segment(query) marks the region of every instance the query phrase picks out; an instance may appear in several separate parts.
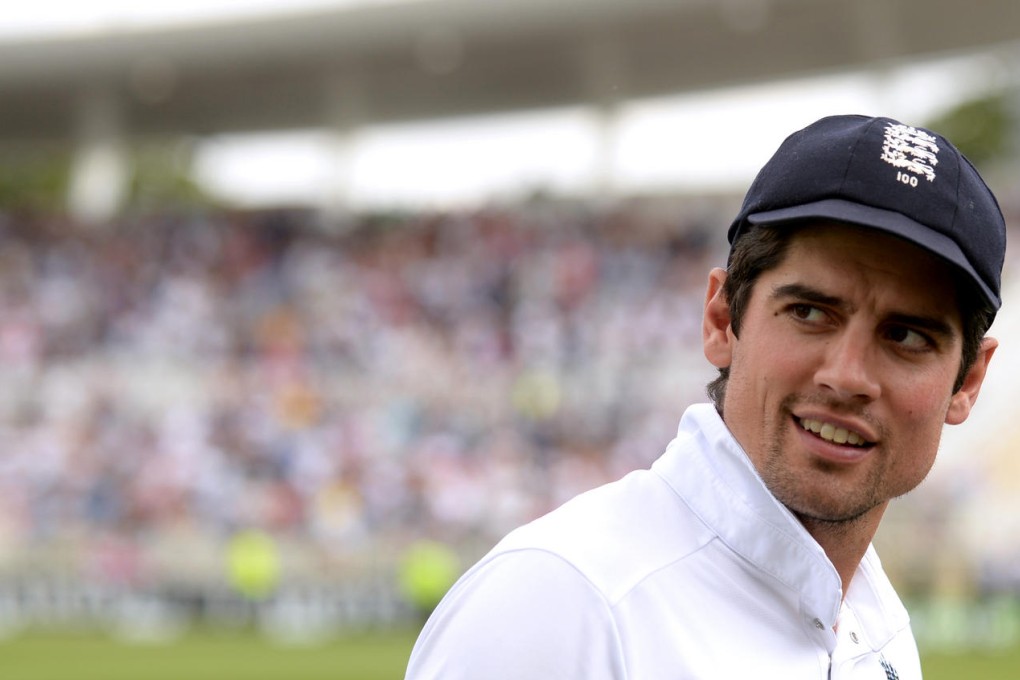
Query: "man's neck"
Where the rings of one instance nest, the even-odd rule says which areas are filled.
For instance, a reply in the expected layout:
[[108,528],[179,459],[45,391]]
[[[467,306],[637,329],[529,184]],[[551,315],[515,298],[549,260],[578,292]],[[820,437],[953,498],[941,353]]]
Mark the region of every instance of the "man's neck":
[[808,532],[821,546],[839,574],[841,581],[844,598],[849,588],[850,583],[876,532],[887,505],[883,504],[852,520],[841,522],[830,522],[799,516],[798,518]]

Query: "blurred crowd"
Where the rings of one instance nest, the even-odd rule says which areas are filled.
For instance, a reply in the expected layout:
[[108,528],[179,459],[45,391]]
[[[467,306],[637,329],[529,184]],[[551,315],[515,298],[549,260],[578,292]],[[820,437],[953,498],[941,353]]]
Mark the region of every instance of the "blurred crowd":
[[[705,385],[714,375],[701,353],[700,318],[707,270],[725,262],[725,226],[735,206],[719,204],[620,204],[612,207],[546,202],[462,212],[364,216],[325,228],[309,213],[290,211],[166,214],[93,227],[53,218],[0,215],[0,584],[46,573],[126,591],[174,586],[193,591],[234,579],[242,592],[270,592],[274,583],[384,577],[421,538],[454,548],[467,564],[508,531],[578,493],[652,462],[670,440],[685,406],[705,399]],[[953,523],[939,499],[961,490],[951,479],[891,511],[885,560],[894,574],[923,590],[948,574],[966,582],[968,565],[934,558],[960,544],[960,537],[940,539]],[[1016,542],[998,540],[998,565],[981,565],[1003,589],[1020,588]],[[988,487],[973,469],[968,488],[972,497]],[[1007,264],[1007,279],[1018,268],[1015,255]]]
[[34,568],[39,558],[104,582],[134,585],[150,580],[214,574],[225,542],[241,531],[259,530],[279,542],[285,570],[328,570],[368,554],[395,555],[414,538],[429,537],[470,551],[484,549],[503,533],[575,494],[654,460],[671,437],[684,406],[704,398],[704,385],[712,376],[700,351],[700,316],[706,269],[723,261],[724,213],[535,203],[506,210],[363,217],[327,230],[299,211],[165,215],[88,228],[59,219],[4,216],[0,225],[0,573]]

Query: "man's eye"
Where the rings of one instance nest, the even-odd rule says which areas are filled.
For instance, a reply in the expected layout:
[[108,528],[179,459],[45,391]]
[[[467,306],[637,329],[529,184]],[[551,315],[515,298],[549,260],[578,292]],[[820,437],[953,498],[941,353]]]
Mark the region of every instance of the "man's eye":
[[925,335],[906,327],[892,327],[886,333],[887,337],[892,341],[908,349],[917,350],[924,349],[932,345],[930,341]]
[[791,306],[791,311],[794,317],[800,320],[814,322],[819,322],[824,320],[825,316],[821,310],[811,305],[799,303]]

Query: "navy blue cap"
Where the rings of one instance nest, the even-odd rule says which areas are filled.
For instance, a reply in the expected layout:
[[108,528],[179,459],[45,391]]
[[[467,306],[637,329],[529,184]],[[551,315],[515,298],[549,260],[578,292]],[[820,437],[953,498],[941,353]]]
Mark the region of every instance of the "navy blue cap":
[[1006,242],[1005,225],[997,200],[971,163],[945,138],[928,130],[909,126],[889,118],[844,115],[824,118],[789,136],[755,178],[727,235],[731,244],[755,226],[781,224],[806,220],[829,220],[878,229],[906,239],[938,255],[962,270],[996,309],[1001,306],[1000,287]]

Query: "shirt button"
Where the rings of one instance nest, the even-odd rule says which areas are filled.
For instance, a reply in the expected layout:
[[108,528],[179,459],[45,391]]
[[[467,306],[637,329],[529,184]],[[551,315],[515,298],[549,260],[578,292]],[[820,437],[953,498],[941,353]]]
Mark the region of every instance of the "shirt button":
[[824,625],[820,619],[816,618],[813,620],[813,624],[817,629],[822,630],[824,629]]
[[855,631],[851,631],[849,636],[851,640],[853,643],[858,644],[859,640],[858,636]]

